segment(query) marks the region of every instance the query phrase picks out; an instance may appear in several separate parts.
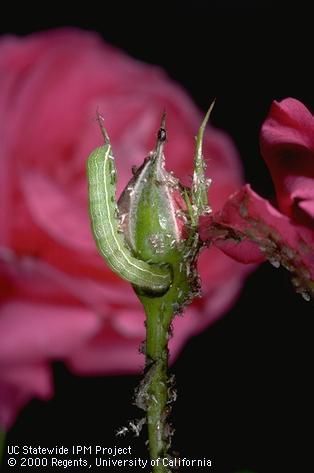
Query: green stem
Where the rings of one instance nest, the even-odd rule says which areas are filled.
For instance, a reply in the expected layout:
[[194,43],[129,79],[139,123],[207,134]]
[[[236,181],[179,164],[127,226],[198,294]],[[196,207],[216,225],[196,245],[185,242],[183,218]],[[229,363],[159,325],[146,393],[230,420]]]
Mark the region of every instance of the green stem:
[[1,466],[4,454],[5,448],[5,443],[6,433],[0,429],[0,468]]
[[[167,457],[171,439],[171,430],[170,426],[167,422],[167,418],[170,412],[170,404],[173,399],[169,399],[169,392],[171,392],[171,384],[168,378],[168,342],[170,334],[170,326],[173,318],[175,305],[178,299],[178,287],[174,280],[172,288],[162,297],[148,297],[140,295],[139,297],[144,307],[146,315],[146,375],[140,387],[138,395],[146,398],[146,408],[148,429],[149,451],[151,460],[163,459]],[[153,467],[153,473],[167,473],[171,470],[160,462]]]
[[[148,407],[147,413],[149,444],[151,459],[164,458],[167,454],[169,439],[168,440],[166,419],[167,415],[168,387],[168,336],[172,314],[167,313],[165,305],[161,302],[161,304],[152,304],[147,315],[146,328],[147,332],[146,351],[146,364],[150,367],[151,373],[148,393],[151,400]],[[166,471],[161,465],[153,471],[159,472]]]

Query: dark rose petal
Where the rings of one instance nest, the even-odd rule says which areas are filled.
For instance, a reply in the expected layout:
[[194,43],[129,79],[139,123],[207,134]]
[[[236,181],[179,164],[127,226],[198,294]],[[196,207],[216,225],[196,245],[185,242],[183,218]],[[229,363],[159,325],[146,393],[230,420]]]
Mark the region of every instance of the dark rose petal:
[[292,224],[291,220],[279,212],[267,201],[253,192],[249,185],[245,185],[241,190],[230,197],[222,210],[214,214],[211,220],[202,221],[202,236],[204,240],[212,241],[227,254],[237,260],[245,263],[261,261],[265,257],[276,267],[283,266],[292,273],[293,282],[297,290],[307,298],[309,294],[314,294],[314,234],[311,230]]
[[261,152],[269,168],[276,189],[278,204],[281,211],[290,217],[296,222],[314,229],[314,117],[302,103],[292,98],[288,98],[280,102],[273,102],[268,116],[261,129]]

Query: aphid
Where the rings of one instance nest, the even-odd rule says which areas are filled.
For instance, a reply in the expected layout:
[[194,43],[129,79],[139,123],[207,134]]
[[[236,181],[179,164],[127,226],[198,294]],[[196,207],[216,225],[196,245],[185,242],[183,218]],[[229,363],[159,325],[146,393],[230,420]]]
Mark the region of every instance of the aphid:
[[127,427],[123,427],[116,432],[116,436],[126,436],[124,435],[128,432],[128,428]]
[[139,420],[134,422],[130,421],[129,423],[130,429],[130,431],[131,429],[137,438],[139,436],[143,426],[145,424],[146,420],[147,419],[143,418]]
[[161,142],[165,142],[166,140],[167,135],[166,134],[166,130],[164,128],[160,128],[158,132],[158,140]]

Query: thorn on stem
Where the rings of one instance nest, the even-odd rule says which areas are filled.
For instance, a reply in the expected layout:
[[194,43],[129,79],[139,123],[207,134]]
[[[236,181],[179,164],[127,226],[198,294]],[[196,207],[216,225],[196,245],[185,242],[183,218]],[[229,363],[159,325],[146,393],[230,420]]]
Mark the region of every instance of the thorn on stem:
[[109,136],[104,126],[104,119],[102,115],[100,113],[98,108],[97,107],[96,114],[96,118],[98,122],[100,129],[105,141],[105,144],[109,144],[110,142]]

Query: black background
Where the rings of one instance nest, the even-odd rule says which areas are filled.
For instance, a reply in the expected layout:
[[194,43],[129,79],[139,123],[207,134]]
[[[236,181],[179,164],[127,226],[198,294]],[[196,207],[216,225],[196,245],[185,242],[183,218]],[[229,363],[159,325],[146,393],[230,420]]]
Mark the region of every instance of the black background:
[[[217,100],[212,120],[213,124],[226,130],[233,138],[243,159],[247,181],[262,195],[270,196],[274,191],[265,165],[259,154],[258,133],[272,100],[292,96],[302,101],[313,111],[313,43],[310,12],[301,6],[271,6],[258,2],[196,1],[188,2],[149,2],[145,4],[116,2],[116,4],[88,2],[81,6],[73,5],[68,13],[51,2],[32,9],[29,4],[19,7],[15,16],[2,14],[2,32],[24,34],[59,26],[71,25],[100,32],[105,40],[125,50],[138,59],[162,66],[170,76],[184,86],[201,109],[205,110],[214,96]],[[174,409],[173,421],[177,430],[173,447],[184,456],[192,458],[212,458],[215,473],[230,473],[242,468],[250,468],[258,473],[309,471],[312,463],[309,435],[313,422],[312,404],[313,390],[311,383],[313,354],[312,335],[313,303],[307,303],[293,292],[287,274],[265,263],[249,278],[239,301],[227,315],[199,336],[189,341],[173,369],[176,375],[179,396]],[[82,378],[71,376],[61,364],[55,364],[55,397],[49,404],[33,400],[23,412],[8,437],[9,444],[83,444],[96,443],[108,446],[116,444],[114,430],[140,414],[130,403],[139,377]],[[144,455],[143,438],[139,441],[128,438],[118,443],[132,446],[139,455]]]

